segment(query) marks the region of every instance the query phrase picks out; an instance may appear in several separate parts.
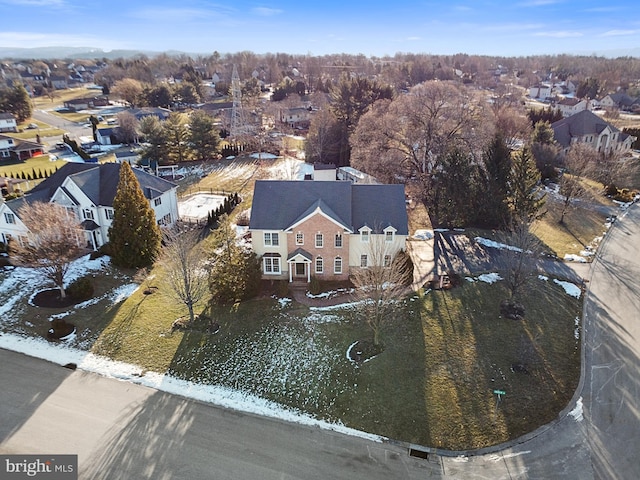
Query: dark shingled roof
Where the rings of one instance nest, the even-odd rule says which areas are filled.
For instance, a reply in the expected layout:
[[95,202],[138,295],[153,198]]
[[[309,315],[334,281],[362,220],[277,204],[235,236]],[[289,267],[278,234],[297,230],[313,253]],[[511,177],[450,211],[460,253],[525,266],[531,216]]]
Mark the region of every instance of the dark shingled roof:
[[559,144],[565,147],[569,146],[572,138],[593,134],[600,134],[608,125],[614,133],[619,131],[616,127],[608,123],[597,115],[588,110],[585,110],[553,123],[551,126],[554,131],[554,138]]
[[[19,206],[18,201],[25,200],[29,202],[39,201],[48,202],[67,177],[73,177],[74,181],[96,206],[112,206],[117,189],[121,164],[117,163],[94,164],[82,163],[68,163],[48,178],[29,191],[25,196],[8,202],[14,212]],[[134,168],[133,172],[138,180],[145,197],[151,200],[177,186],[171,182]]]
[[346,181],[288,181],[260,180],[255,183],[250,223],[250,230],[285,230],[311,213],[317,208],[321,209],[325,214],[351,231],[355,231],[366,225],[376,233],[381,233],[384,228],[391,226],[401,235],[408,235],[408,225],[403,185],[356,184]]

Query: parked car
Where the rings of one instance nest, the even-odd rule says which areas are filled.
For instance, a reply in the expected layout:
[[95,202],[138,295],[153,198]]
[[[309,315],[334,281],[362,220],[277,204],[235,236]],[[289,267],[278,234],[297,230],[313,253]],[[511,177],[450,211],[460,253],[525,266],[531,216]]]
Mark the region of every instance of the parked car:
[[30,129],[34,129],[38,128],[38,125],[34,123],[31,123],[25,128]]

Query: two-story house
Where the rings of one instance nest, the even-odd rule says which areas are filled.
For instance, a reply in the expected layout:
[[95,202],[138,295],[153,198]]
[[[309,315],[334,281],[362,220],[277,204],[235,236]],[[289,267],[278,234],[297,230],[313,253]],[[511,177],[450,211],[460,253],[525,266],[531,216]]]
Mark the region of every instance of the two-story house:
[[[68,163],[22,197],[0,204],[0,241],[7,243],[11,238],[23,242],[28,236],[28,230],[19,218],[20,207],[26,202],[51,202],[64,206],[67,210],[77,216],[85,232],[84,246],[95,250],[109,241],[108,230],[114,216],[113,203],[116,194],[121,164],[117,163],[96,164]],[[173,225],[178,219],[177,196],[177,185],[138,169],[132,169],[154,212],[159,225]]]
[[10,113],[0,112],[0,132],[16,132],[18,131],[16,118]]
[[408,232],[404,185],[357,184],[347,181],[294,181],[260,180],[255,183],[249,230],[252,236],[252,247],[262,262],[263,279],[286,279],[290,282],[298,280],[309,282],[312,276],[324,280],[347,280],[351,269],[362,268],[373,265],[374,257],[380,256],[385,263],[390,262],[400,250],[404,250]]
[[551,126],[554,132],[554,138],[563,148],[566,153],[573,143],[584,143],[589,144],[595,151],[603,153],[618,152],[623,153],[630,150],[633,143],[636,139],[632,136],[622,132],[617,128],[589,110],[582,111],[553,123]]

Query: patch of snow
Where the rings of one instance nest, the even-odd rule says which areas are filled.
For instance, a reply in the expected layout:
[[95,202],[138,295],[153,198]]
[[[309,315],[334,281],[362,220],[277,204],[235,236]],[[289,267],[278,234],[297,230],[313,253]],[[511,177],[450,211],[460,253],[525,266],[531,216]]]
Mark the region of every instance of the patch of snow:
[[433,238],[434,236],[434,231],[432,230],[423,229],[419,229],[417,230],[416,230],[413,236],[414,239],[423,240],[429,240]]
[[543,281],[547,281],[549,278],[548,276],[542,275],[538,275],[538,279]]
[[564,260],[569,261],[574,261],[580,263],[587,263],[587,259],[582,256],[573,254],[565,254],[564,259]]
[[573,417],[578,422],[583,420],[583,408],[582,397],[579,397],[574,408],[569,412],[569,415]]
[[502,280],[502,277],[497,273],[490,273],[488,274],[483,274],[477,277],[477,280],[480,281],[490,284],[492,284],[500,280]]
[[442,228],[437,228],[433,230],[435,231],[433,232],[448,232],[449,230],[450,229]]
[[332,423],[316,419],[268,400],[230,388],[212,385],[204,385],[153,372],[144,372],[140,367],[126,363],[115,361],[60,344],[55,345],[40,339],[27,338],[12,334],[2,334],[0,338],[0,347],[63,365],[74,362],[80,369],[112,378],[128,381],[169,393],[184,396],[223,407],[270,417],[309,426],[313,426],[378,442],[386,441],[384,437],[349,428],[339,423]]
[[465,277],[465,281],[466,280],[471,283],[474,283],[475,281],[475,279],[471,277]]
[[563,281],[554,278],[554,283],[558,284],[564,289],[567,294],[576,298],[580,298],[582,292],[580,287],[571,282]]
[[249,156],[252,158],[259,159],[274,159],[278,158],[278,156],[270,153],[253,153]]
[[480,237],[475,237],[474,240],[478,243],[483,245],[487,247],[500,249],[505,250],[509,250],[518,252],[522,252],[522,249],[517,247],[498,242],[488,239]]
[[289,305],[291,304],[292,300],[293,299],[287,298],[279,298],[278,301],[280,308],[285,308]]

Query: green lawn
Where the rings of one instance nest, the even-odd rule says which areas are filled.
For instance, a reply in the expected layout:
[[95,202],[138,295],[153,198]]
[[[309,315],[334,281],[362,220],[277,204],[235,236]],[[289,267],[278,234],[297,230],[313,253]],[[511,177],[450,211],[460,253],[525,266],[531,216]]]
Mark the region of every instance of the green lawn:
[[[283,304],[272,298],[249,301],[235,307],[213,307],[206,312],[222,326],[216,335],[203,330],[171,333],[171,322],[186,313],[165,298],[160,287],[157,292],[146,296],[139,290],[115,310],[92,349],[97,353],[191,381],[239,389],[330,421],[340,421],[347,426],[409,442],[450,449],[476,448],[496,444],[522,435],[555,418],[571,398],[579,379],[580,362],[576,320],[580,315],[581,302],[550,281],[535,280],[526,300],[527,316],[523,322],[499,318],[498,304],[508,294],[502,285],[465,282],[462,287],[447,292],[437,291],[409,298],[396,309],[396,316],[383,335],[384,353],[359,367],[346,359],[347,348],[356,340],[370,338],[370,333],[353,309],[313,311],[293,303]],[[508,392],[496,411],[493,388]],[[511,372],[514,363],[526,364],[528,374]]]

